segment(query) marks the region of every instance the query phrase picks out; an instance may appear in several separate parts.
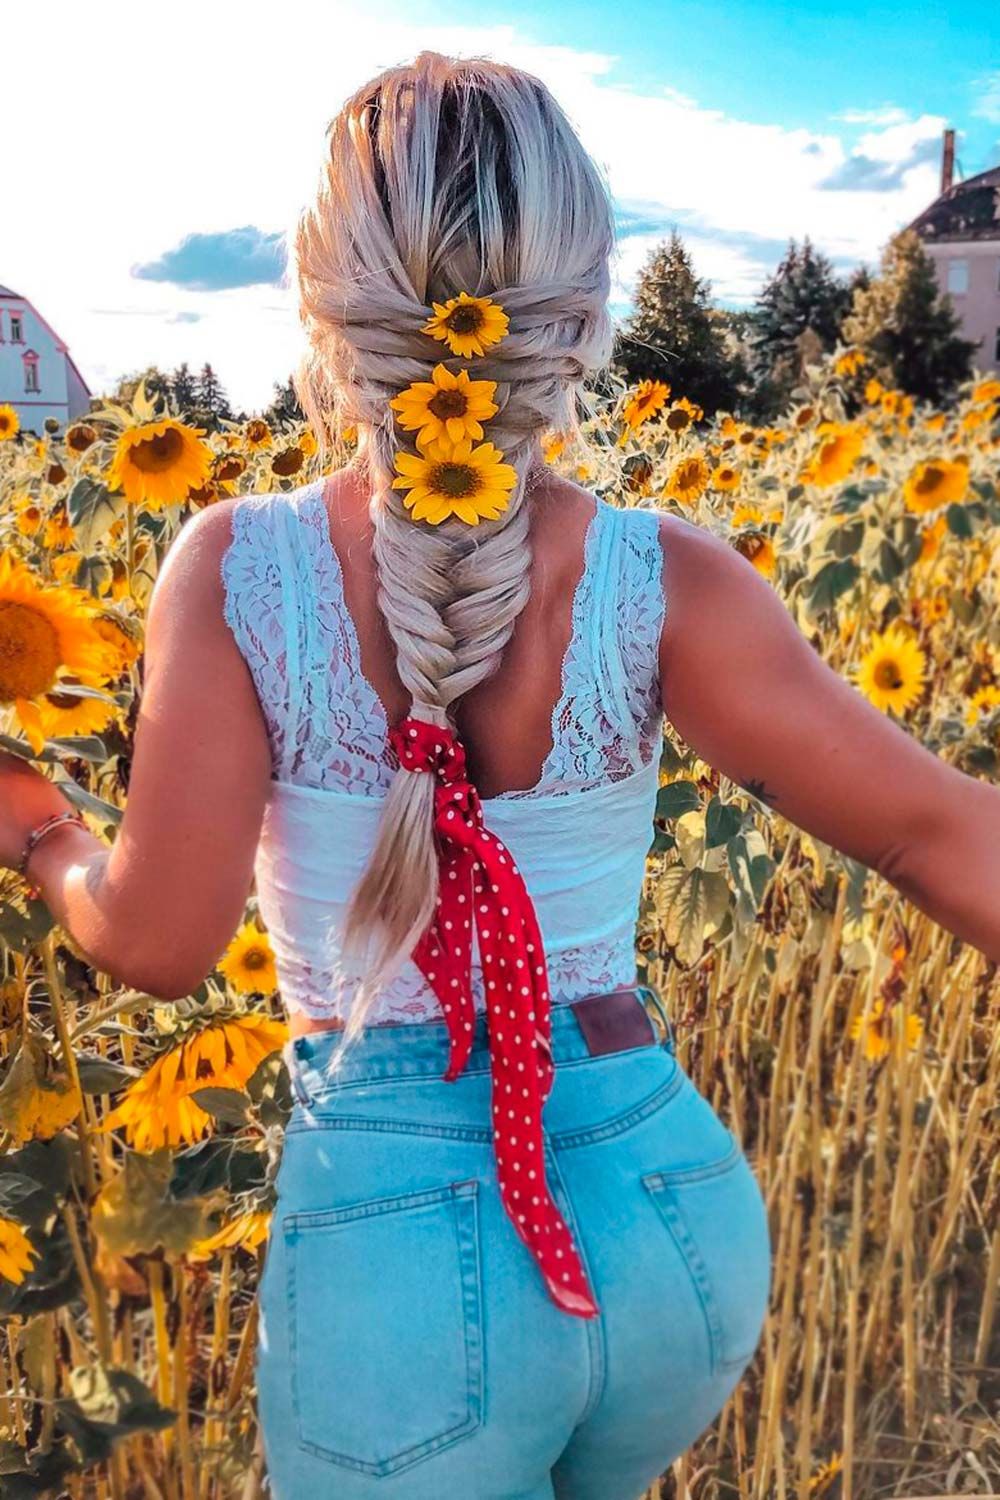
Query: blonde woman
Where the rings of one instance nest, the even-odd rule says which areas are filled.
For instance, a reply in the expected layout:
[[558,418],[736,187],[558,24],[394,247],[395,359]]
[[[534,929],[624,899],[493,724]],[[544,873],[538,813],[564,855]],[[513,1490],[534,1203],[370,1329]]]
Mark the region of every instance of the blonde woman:
[[633,1500],[714,1420],[755,1352],[769,1295],[770,1243],[763,1198],[743,1147],[680,1066],[657,996],[637,983],[633,932],[654,806],[664,712],[702,756],[814,834],[875,868],[951,931],[1000,959],[1000,798],[928,754],[820,661],[753,567],[703,531],[649,509],[620,509],[545,470],[541,435],[573,428],[582,381],[608,361],[612,217],[605,187],[556,103],[537,79],[498,63],[425,54],[360,88],[332,122],[318,196],[299,221],[293,258],[309,349],[296,386],[318,430],[356,423],[358,457],[325,481],[215,505],[190,521],[170,550],[151,601],[144,688],[126,813],[111,850],[73,821],[46,821],[67,806],[48,780],[10,756],[3,761],[0,859],[23,868],[93,965],[161,997],[183,997],[206,976],[240,920],[254,872],[294,1033],[287,1054],[294,1092],[263,1279],[256,1376],[271,1491],[277,1500]]

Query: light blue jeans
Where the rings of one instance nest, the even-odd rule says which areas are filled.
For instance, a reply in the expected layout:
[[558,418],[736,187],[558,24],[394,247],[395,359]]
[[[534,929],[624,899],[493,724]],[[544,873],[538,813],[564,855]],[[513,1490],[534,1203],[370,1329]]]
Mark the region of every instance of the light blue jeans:
[[367,1028],[332,1081],[324,1076],[341,1034],[329,1031],[297,1039],[286,1048],[296,1097],[277,1178],[278,1196],[262,1279],[256,1374],[265,1454],[273,1500],[635,1500],[715,1419],[756,1350],[770,1289],[770,1239],[765,1206],[754,1174],[739,1144],[678,1063],[669,1026],[647,1046],[591,1057],[571,1009],[552,1006],[554,1083],[543,1114],[549,1182],[582,1254],[602,1315],[589,1321],[567,1315],[549,1299],[538,1269],[502,1210],[493,1158],[487,1031],[480,1015],[467,1071],[453,1083],[443,1081],[449,1046],[444,1022]]

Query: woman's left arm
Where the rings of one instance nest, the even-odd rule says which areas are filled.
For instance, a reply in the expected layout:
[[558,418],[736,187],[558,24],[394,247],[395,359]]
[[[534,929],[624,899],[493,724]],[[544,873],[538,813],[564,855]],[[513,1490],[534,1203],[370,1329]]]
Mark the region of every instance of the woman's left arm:
[[[187,521],[165,555],[148,608],[143,677],[126,808],[111,847],[73,823],[58,826],[30,855],[28,874],[55,918],[95,967],[126,984],[164,998],[179,998],[191,992],[211,970],[239,924],[247,898],[271,772],[267,734],[250,673],[224,618],[220,562],[231,535],[231,501],[221,501]],[[15,756],[0,756],[0,865],[15,866],[29,831],[45,817],[70,805],[50,780]]]

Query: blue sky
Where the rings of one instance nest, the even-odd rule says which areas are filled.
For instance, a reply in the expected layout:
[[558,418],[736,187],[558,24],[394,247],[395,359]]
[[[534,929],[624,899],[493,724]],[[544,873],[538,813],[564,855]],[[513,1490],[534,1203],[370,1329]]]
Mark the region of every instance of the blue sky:
[[348,94],[379,70],[429,48],[462,56],[485,54],[526,68],[547,82],[606,174],[619,216],[612,307],[622,317],[648,251],[676,225],[721,303],[746,305],[790,238],[809,234],[841,269],[874,261],[884,240],[937,196],[942,128],[959,130],[958,160],[965,176],[1000,162],[1000,29],[986,0],[948,7],[744,0],[628,0],[612,8],[605,0],[513,0],[496,21],[452,0],[326,0],[284,0],[280,9],[259,0],[172,0],[168,10],[142,10],[128,0],[104,0],[100,26],[82,26],[71,0],[50,0],[43,40],[26,7],[5,21],[6,85],[0,101],[0,136],[15,143],[17,171],[8,175],[0,250],[0,281],[29,296],[65,340],[95,393],[144,363],[212,362],[238,405],[266,405],[274,381],[287,375],[302,347],[292,292],[281,280],[283,236],[313,188],[325,124]]

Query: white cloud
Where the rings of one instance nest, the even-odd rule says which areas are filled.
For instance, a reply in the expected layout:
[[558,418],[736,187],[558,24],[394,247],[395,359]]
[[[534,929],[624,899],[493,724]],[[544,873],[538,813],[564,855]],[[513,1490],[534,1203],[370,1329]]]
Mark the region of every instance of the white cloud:
[[834,119],[850,124],[874,126],[888,126],[903,123],[907,118],[906,111],[896,106],[888,106],[872,109],[851,109],[834,116]]
[[995,124],[1000,124],[1000,70],[975,81],[973,85],[974,101],[971,114]]
[[[7,183],[0,280],[30,296],[64,339],[95,390],[144,363],[212,362],[238,405],[260,405],[293,366],[301,345],[292,293],[270,285],[207,293],[135,278],[129,269],[159,259],[190,234],[222,234],[248,224],[266,233],[286,230],[314,187],[326,124],[348,93],[377,72],[426,48],[461,55],[489,55],[540,75],[563,105],[621,204],[639,202],[683,232],[700,272],[726,300],[748,301],[786,238],[806,236],[839,261],[873,260],[886,237],[935,198],[939,173],[920,153],[945,122],[934,115],[911,119],[895,108],[860,109],[822,133],[745,121],[708,108],[667,86],[651,93],[610,81],[615,55],[533,43],[511,26],[413,26],[398,0],[383,0],[376,17],[356,0],[334,0],[322,7],[286,0],[279,17],[261,0],[235,5],[172,0],[169,25],[158,12],[107,0],[98,26],[84,24],[70,0],[49,0],[41,103],[34,67],[6,68],[0,107],[0,133],[15,146],[16,171]],[[825,190],[822,185],[859,155],[885,168],[886,191]],[[4,55],[28,59],[37,53],[37,23],[23,6],[5,19]],[[630,235],[618,258],[616,299],[625,299],[649,243]]]

